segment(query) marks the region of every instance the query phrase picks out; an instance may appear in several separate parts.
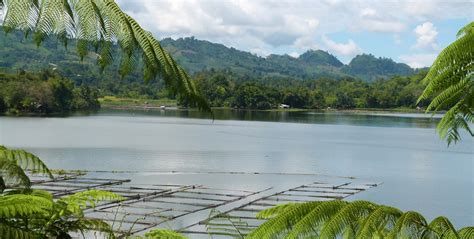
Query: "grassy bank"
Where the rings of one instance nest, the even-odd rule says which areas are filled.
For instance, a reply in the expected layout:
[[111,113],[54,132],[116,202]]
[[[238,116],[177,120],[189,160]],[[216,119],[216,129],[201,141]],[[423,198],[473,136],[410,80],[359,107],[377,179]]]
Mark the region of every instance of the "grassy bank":
[[[126,109],[135,108],[160,108],[161,106],[165,106],[169,108],[174,108],[178,106],[176,100],[164,98],[162,99],[150,99],[128,98],[124,98],[112,96],[106,96],[98,99],[100,103],[102,108]],[[417,109],[405,107],[399,107],[397,108],[390,108],[386,109],[382,108],[365,108],[343,109],[326,109],[316,110],[312,109],[290,108],[287,109],[277,108],[265,110],[253,110],[256,111],[281,112],[302,112],[309,111],[332,112],[362,113],[384,113],[424,113],[424,109]],[[224,109],[233,110],[233,108],[227,107],[216,107],[213,109]]]
[[102,108],[126,108],[141,107],[158,108],[162,106],[171,107],[177,107],[176,100],[169,99],[165,98],[161,99],[147,99],[127,98],[123,98],[112,96],[106,96],[98,99],[100,103]]

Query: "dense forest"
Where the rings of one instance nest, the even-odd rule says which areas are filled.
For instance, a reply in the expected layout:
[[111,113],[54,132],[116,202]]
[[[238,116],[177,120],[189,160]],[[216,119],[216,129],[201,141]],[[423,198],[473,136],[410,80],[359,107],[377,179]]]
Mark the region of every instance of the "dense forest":
[[[349,64],[345,65],[330,53],[320,50],[311,50],[296,58],[286,55],[271,55],[265,58],[222,45],[190,38],[176,40],[168,39],[162,40],[163,46],[190,72],[205,96],[213,107],[225,107],[255,109],[266,109],[275,108],[282,104],[286,104],[293,108],[320,109],[329,107],[341,109],[360,108],[384,108],[417,107],[416,100],[423,88],[421,80],[426,73],[425,69],[415,70],[404,64],[385,58],[377,58],[372,55],[364,54],[355,57]],[[144,83],[142,73],[138,70],[132,71],[129,75],[121,76],[117,61],[103,71],[97,65],[97,56],[91,48],[89,54],[82,60],[76,53],[76,44],[71,40],[66,48],[54,39],[48,39],[38,48],[31,39],[18,32],[12,32],[7,35],[0,34],[0,72],[2,72],[2,98],[0,102],[2,111],[56,112],[96,107],[95,98],[102,96],[116,96],[130,98],[160,99],[165,98],[174,99],[175,95],[168,94],[160,78]],[[86,99],[94,99],[78,105],[77,100],[65,101],[72,105],[67,106],[61,103],[54,103],[57,99],[51,94],[53,85],[49,78],[58,80],[67,86],[68,91],[75,92],[82,90]],[[11,97],[14,91],[27,91],[22,98]],[[43,89],[45,95],[41,99],[38,89]],[[181,102],[178,98],[178,105],[187,106],[187,102]],[[19,83],[14,83],[11,79],[19,79]],[[40,72],[35,74],[25,72]]]
[[195,79],[202,92],[213,107],[225,107],[255,109],[266,109],[275,108],[282,104],[288,105],[292,108],[321,109],[329,107],[340,109],[363,108],[413,108],[425,106],[427,102],[422,102],[417,106],[416,101],[424,88],[422,81],[427,71],[422,71],[412,76],[399,76],[388,79],[381,78],[370,83],[359,79],[349,78],[338,79],[322,78],[315,80],[303,80],[287,78],[262,78],[242,77],[229,71],[221,71],[211,70],[197,73]]
[[[210,69],[223,70],[229,70],[240,75],[250,75],[256,77],[274,77],[293,78],[309,80],[324,77],[339,79],[347,77],[359,78],[365,81],[373,81],[380,78],[388,78],[399,75],[404,76],[412,75],[418,71],[402,63],[396,63],[392,59],[376,57],[370,54],[364,54],[356,56],[346,65],[328,52],[320,50],[309,50],[296,58],[288,55],[271,55],[267,57],[262,57],[222,45],[189,37],[175,40],[168,38],[161,41],[164,48],[191,74]],[[6,35],[0,33],[0,69],[16,72],[18,70],[38,71],[48,67],[54,66],[65,76],[79,83],[85,82],[107,90],[112,94],[122,93],[125,85],[129,88],[134,88],[135,92],[146,91],[146,88],[141,88],[142,74],[139,70],[132,71],[128,76],[122,78],[118,69],[120,54],[120,50],[116,49],[114,54],[116,61],[102,73],[96,63],[98,55],[94,53],[94,49],[90,49],[90,54],[81,61],[80,57],[76,54],[76,44],[74,40],[70,40],[66,48],[55,39],[47,39],[39,48],[30,37],[25,38],[23,33],[13,31]],[[151,81],[150,84],[161,88],[160,81]],[[116,84],[119,79],[121,84]]]
[[230,70],[236,74],[249,75],[261,77],[288,77],[302,79],[314,79],[324,77],[339,79],[346,77],[350,77],[359,78],[365,81],[373,81],[379,78],[388,78],[399,75],[405,76],[414,74],[417,70],[411,68],[407,65],[402,63],[396,63],[392,59],[376,57],[370,54],[362,54],[355,57],[346,65],[341,62],[334,56],[328,52],[321,50],[309,50],[298,57],[294,57],[287,55],[270,55],[267,57],[260,57],[248,52],[240,51],[234,48],[229,48],[223,45],[188,37],[175,40],[168,38],[162,40],[161,43],[177,60],[183,67],[192,73],[213,69],[222,70]]
[[30,73],[22,71],[17,74],[9,74],[0,72],[0,113],[7,112],[11,114],[24,113],[37,113],[41,114],[56,113],[63,113],[74,110],[87,110],[96,109],[100,107],[98,100],[98,91],[88,86],[82,86],[76,87],[73,81],[61,76],[56,72],[48,70],[35,73]]

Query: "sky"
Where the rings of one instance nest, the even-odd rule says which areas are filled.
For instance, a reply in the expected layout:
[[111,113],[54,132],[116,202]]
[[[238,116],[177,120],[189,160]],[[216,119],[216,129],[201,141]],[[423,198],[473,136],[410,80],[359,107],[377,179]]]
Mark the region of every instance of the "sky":
[[423,67],[431,65],[437,54],[450,43],[456,39],[457,30],[474,19],[474,0],[342,0],[134,0],[117,0],[120,6],[140,23],[145,30],[151,31],[159,40],[167,37],[176,38],[193,36],[199,39],[219,43],[241,50],[248,51],[260,56],[267,56],[271,54],[288,54],[295,57],[309,50],[323,49],[338,57],[342,62],[347,63],[357,54],[369,53],[379,57],[389,57],[398,62],[404,62],[413,67]]

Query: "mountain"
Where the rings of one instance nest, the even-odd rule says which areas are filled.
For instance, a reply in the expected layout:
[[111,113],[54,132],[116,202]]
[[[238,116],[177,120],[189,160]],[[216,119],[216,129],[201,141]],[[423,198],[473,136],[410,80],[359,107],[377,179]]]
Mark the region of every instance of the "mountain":
[[298,57],[298,59],[302,62],[312,65],[326,65],[335,67],[339,67],[343,66],[343,63],[339,61],[336,57],[325,51],[319,50],[309,50]]
[[167,38],[161,41],[163,47],[171,53],[183,67],[193,73],[208,69],[229,69],[237,73],[258,76],[270,76],[293,77],[305,79],[311,79],[323,77],[331,77],[335,78],[348,77],[360,78],[368,81],[372,81],[378,78],[386,78],[398,75],[406,76],[414,74],[415,70],[403,63],[397,63],[388,58],[377,58],[373,55],[367,54],[358,55],[346,66],[333,55],[328,52],[320,50],[310,50],[304,53],[297,58],[287,55],[278,55],[272,54],[265,58],[219,44],[198,40],[193,37],[175,39]]
[[[270,55],[266,57],[262,57],[219,44],[189,37],[175,40],[169,38],[163,39],[161,43],[165,49],[171,53],[184,68],[192,74],[204,70],[214,69],[219,70],[228,69],[236,74],[254,77],[273,77],[307,79],[314,79],[322,77],[336,78],[349,77],[359,78],[369,81],[382,77],[390,77],[396,75],[412,75],[415,71],[406,64],[397,63],[387,58],[377,58],[372,55],[363,54],[356,57],[346,66],[334,56],[328,52],[320,50],[310,50],[296,58],[288,55]],[[39,70],[50,67],[55,67],[65,76],[74,80],[79,84],[84,83],[94,85],[113,93],[121,87],[127,87],[120,84],[115,84],[118,78],[125,83],[138,85],[142,83],[142,74],[138,70],[121,80],[118,72],[118,61],[106,68],[105,73],[101,73],[96,63],[97,54],[91,53],[82,62],[76,53],[74,40],[70,42],[67,49],[53,39],[47,41],[38,48],[31,39],[25,39],[21,32],[13,32],[6,35],[0,33],[0,68],[4,71],[15,72],[21,69],[28,70]],[[161,87],[161,81],[155,81],[151,83]],[[136,91],[147,90],[145,88]]]
[[388,58],[377,58],[370,54],[363,54],[357,56],[350,61],[350,63],[342,68],[342,72],[343,72],[349,75],[353,75],[371,81],[377,78],[389,76],[400,75],[410,75],[414,73],[413,69],[407,65],[402,63],[395,63],[392,59]]

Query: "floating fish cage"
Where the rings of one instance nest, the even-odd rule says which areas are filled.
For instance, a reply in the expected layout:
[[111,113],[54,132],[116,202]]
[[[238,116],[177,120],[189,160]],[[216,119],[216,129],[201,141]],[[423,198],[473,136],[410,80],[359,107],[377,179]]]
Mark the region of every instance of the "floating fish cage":
[[333,182],[315,182],[275,192],[272,187],[254,191],[227,189],[207,186],[199,184],[134,184],[128,179],[117,179],[90,177],[81,174],[69,173],[50,179],[39,177],[32,177],[32,188],[49,191],[57,198],[92,189],[110,191],[122,196],[125,200],[103,202],[95,207],[86,209],[85,216],[89,218],[100,219],[109,223],[118,237],[123,238],[130,235],[141,235],[152,229],[161,228],[170,228],[193,238],[236,238],[243,237],[265,221],[256,217],[257,213],[265,209],[284,203],[330,200],[341,200],[379,185],[381,183],[365,183],[355,182],[355,179],[338,179]]

